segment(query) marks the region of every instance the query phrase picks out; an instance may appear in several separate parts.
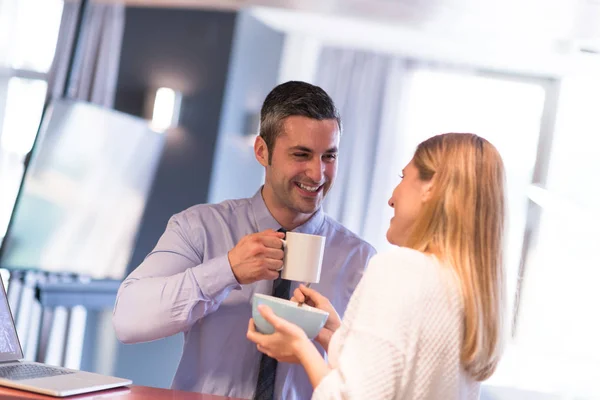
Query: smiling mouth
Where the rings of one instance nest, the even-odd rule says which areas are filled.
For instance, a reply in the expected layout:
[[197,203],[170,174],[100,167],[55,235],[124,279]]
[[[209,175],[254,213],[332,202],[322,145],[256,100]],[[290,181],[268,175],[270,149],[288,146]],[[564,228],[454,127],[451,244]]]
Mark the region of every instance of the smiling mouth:
[[322,189],[323,185],[314,186],[310,185],[303,184],[298,182],[295,182],[296,186],[305,191],[311,193],[317,193]]

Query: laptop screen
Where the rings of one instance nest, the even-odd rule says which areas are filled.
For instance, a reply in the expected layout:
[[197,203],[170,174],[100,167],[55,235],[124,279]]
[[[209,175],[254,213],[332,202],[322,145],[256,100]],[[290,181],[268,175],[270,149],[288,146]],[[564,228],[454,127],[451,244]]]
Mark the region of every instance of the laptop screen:
[[17,360],[23,357],[12,315],[10,311],[4,285],[0,276],[0,279],[0,329],[0,362]]

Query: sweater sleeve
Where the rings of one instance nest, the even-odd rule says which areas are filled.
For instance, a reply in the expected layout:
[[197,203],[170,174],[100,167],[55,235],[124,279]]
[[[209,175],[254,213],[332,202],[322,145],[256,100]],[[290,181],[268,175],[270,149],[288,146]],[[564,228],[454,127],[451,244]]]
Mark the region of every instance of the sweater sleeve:
[[313,396],[313,400],[354,399],[395,399],[405,382],[402,380],[410,373],[411,357],[418,340],[419,318],[418,306],[422,299],[419,294],[421,285],[418,273],[410,273],[416,268],[407,268],[386,257],[377,255],[371,260],[359,289],[353,297],[340,331],[339,345],[334,350],[337,354],[331,358],[331,371],[316,388]]
[[382,400],[393,399],[397,392],[396,388],[403,362],[401,355],[395,346],[390,342],[371,333],[358,330],[353,330],[346,338],[343,351],[340,355],[339,363],[321,382],[317,387],[313,395],[313,400],[370,399],[378,399]]

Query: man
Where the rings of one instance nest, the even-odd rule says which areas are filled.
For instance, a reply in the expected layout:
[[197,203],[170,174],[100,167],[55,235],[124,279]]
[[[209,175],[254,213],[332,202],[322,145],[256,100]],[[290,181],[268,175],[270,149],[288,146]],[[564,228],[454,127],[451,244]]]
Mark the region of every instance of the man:
[[265,183],[252,198],[226,201],[219,204],[197,205],[173,216],[155,248],[144,261],[120,286],[114,311],[113,321],[118,338],[125,343],[149,341],[184,332],[185,339],[183,353],[173,384],[176,389],[245,398],[309,399],[313,390],[302,368],[264,357],[246,337],[247,324],[251,314],[251,302],[254,292],[281,296],[281,287],[287,297],[300,283],[280,280],[278,271],[282,266],[283,252],[280,244],[286,230],[321,235],[327,238],[320,281],[314,288],[329,298],[340,315],[344,312],[350,297],[374,251],[372,247],[326,215],[320,206],[335,180],[340,132],[340,117],[331,99],[321,88],[302,82],[287,82],[274,88],[265,99],[261,112],[260,134],[254,145],[255,157],[265,168]]

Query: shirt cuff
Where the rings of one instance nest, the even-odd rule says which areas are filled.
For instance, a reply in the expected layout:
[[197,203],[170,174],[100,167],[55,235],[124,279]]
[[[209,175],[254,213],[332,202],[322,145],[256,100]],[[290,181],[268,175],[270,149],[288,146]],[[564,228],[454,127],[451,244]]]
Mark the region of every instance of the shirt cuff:
[[223,300],[229,293],[232,289],[239,290],[241,286],[234,275],[229,262],[227,254],[223,256],[217,257],[197,266],[192,269],[193,274],[204,296],[214,301],[219,302]]

